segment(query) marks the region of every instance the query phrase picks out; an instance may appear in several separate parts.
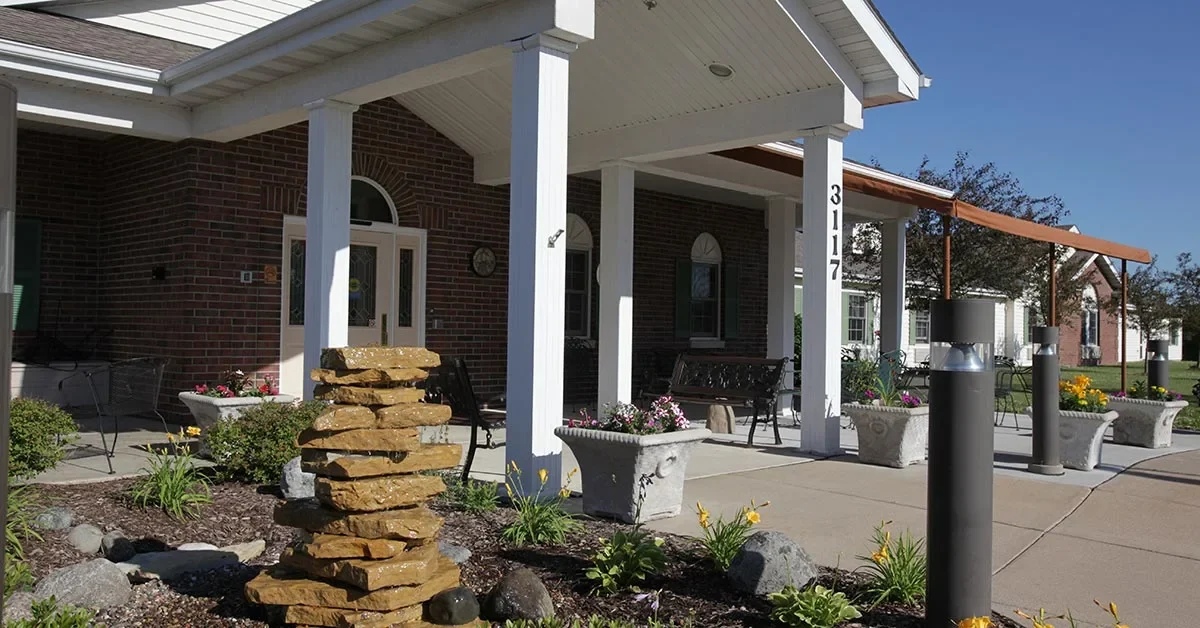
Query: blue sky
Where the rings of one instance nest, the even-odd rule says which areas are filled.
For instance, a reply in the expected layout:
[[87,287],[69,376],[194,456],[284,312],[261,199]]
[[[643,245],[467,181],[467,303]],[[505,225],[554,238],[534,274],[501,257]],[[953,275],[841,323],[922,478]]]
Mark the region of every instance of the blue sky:
[[969,151],[975,162],[994,161],[1001,169],[1013,172],[1031,195],[1058,194],[1072,213],[1069,219],[1086,233],[1151,250],[1163,267],[1173,268],[1176,254],[1194,249],[1200,230],[1200,200],[1193,190],[1200,158],[1200,80],[1193,31],[1200,22],[1200,3],[1183,0],[1157,0],[1145,3],[1107,0],[1018,0],[985,3],[976,0],[874,0],[885,18],[933,84],[916,102],[867,110],[864,129],[846,139],[845,156],[859,160],[877,159],[889,170],[911,173],[926,154],[940,167],[948,166],[957,150]]

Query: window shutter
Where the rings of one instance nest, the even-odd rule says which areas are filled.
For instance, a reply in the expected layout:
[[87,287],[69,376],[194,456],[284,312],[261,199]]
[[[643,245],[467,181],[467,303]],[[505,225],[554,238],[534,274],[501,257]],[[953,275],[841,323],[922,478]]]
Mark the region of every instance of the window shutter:
[[691,334],[691,259],[681,259],[676,262],[675,302],[675,337],[680,338],[689,338]]
[[740,269],[738,264],[725,263],[723,267],[722,287],[724,302],[723,306],[724,328],[724,339],[737,339],[740,325],[739,315],[740,305]]
[[844,345],[849,343],[849,325],[850,303],[850,295],[845,292],[842,293],[841,314],[842,321],[841,328],[841,343]]
[[864,334],[865,344],[875,346],[875,338],[876,320],[875,299],[868,297],[866,301],[866,320]]
[[40,248],[41,222],[35,219],[16,219],[15,226],[13,309],[13,331],[34,331],[38,329],[40,305]]
[[908,343],[910,346],[916,344],[916,319],[917,313],[914,309],[907,312],[908,316]]

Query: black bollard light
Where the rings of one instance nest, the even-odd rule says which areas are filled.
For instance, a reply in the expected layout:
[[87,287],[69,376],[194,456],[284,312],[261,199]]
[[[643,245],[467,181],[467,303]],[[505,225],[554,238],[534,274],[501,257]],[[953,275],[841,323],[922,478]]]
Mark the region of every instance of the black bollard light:
[[927,540],[927,578],[926,625],[933,627],[953,626],[965,618],[991,615],[994,393],[995,388],[993,359],[994,303],[981,300],[942,300],[931,302]]
[[1150,340],[1147,344],[1148,353],[1147,358],[1147,377],[1148,385],[1152,387],[1156,386],[1169,389],[1169,364],[1168,360],[1169,342],[1165,340]]
[[1027,465],[1030,472],[1047,475],[1064,475],[1064,469],[1061,463],[1061,446],[1059,436],[1059,395],[1060,364],[1057,348],[1059,336],[1057,327],[1034,327],[1031,334],[1034,347],[1032,379],[1033,398],[1032,403],[1033,433],[1032,438],[1032,461]]

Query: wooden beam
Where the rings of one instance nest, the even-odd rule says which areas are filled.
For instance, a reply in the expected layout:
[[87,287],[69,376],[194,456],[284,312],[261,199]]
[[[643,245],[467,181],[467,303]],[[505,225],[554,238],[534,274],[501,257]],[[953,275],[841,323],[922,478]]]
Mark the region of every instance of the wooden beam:
[[951,218],[949,215],[942,215],[943,262],[943,298],[949,300],[952,292],[951,275],[951,236],[950,232]]
[[1123,259],[1121,261],[1121,353],[1121,390],[1126,392],[1127,388],[1128,312],[1128,282],[1127,261]]
[[1057,327],[1057,256],[1056,245],[1051,244],[1048,260],[1048,310],[1047,325],[1053,327]]

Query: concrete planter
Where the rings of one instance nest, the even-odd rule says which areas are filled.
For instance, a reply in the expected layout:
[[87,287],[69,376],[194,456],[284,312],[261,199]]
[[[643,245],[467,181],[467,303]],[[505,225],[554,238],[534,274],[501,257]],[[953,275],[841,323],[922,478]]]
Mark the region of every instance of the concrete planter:
[[922,461],[926,459],[929,427],[929,408],[925,405],[913,408],[888,406],[873,404],[852,403],[842,405],[842,413],[853,420],[858,440],[859,460],[864,463],[900,468]]
[[1108,428],[1119,415],[1116,411],[1110,410],[1104,413],[1079,412],[1060,410],[1060,433],[1062,464],[1067,468],[1086,471],[1094,469],[1099,463],[1104,434]]
[[647,486],[640,518],[642,522],[671,517],[680,514],[686,467],[693,446],[711,436],[711,430],[700,428],[644,436],[580,428],[560,427],[554,433],[569,446],[579,463],[583,494],[583,509],[586,514],[615,518],[628,523],[635,523],[640,478],[649,475],[653,482]]
[[204,438],[210,428],[214,426],[220,420],[238,416],[247,408],[259,405],[267,402],[288,403],[295,401],[295,396],[285,394],[263,397],[238,397],[228,398],[212,397],[190,392],[182,392],[177,396],[187,407],[191,413],[198,427],[202,430],[201,441],[201,452],[206,451],[204,444]]
[[1110,397],[1108,407],[1118,413],[1119,417],[1113,424],[1113,439],[1115,443],[1150,448],[1164,448],[1171,446],[1173,425],[1176,417],[1183,408],[1189,405],[1187,401],[1163,401]]

